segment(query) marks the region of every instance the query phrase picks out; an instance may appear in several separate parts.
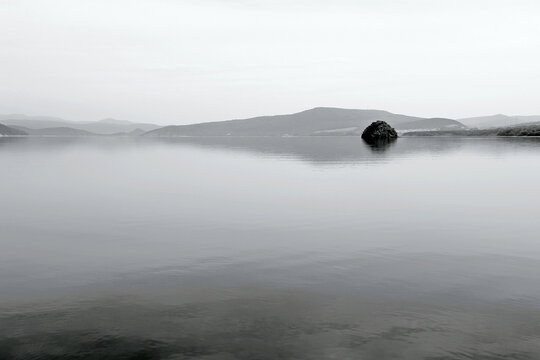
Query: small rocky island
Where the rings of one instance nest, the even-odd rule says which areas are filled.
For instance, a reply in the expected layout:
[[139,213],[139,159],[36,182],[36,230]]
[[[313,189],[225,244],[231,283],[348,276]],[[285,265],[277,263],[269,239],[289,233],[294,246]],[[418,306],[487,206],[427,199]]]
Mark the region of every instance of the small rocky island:
[[375,121],[368,126],[363,132],[361,137],[367,142],[371,144],[389,142],[397,139],[398,135],[395,129],[390,126],[389,124],[384,121]]

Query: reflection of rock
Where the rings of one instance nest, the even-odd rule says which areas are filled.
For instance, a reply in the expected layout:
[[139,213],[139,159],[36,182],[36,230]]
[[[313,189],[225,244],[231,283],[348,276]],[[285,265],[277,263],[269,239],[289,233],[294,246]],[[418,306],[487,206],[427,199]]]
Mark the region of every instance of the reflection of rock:
[[398,136],[396,131],[390,125],[383,121],[375,121],[366,128],[362,134],[362,139],[371,144],[378,144],[388,142],[395,140]]
[[391,140],[380,140],[370,141],[372,142],[365,141],[366,146],[372,151],[375,152],[383,152],[389,149],[396,144],[395,138]]

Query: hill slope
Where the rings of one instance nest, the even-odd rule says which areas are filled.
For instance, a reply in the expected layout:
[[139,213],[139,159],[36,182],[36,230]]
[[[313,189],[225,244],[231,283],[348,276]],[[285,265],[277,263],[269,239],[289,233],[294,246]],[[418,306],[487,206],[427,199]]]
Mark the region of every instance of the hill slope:
[[423,119],[405,123],[399,124],[395,126],[396,130],[449,130],[466,129],[467,127],[462,123],[458,121],[450,119],[442,118],[430,118],[428,119]]
[[70,128],[89,132],[97,134],[113,134],[123,132],[128,133],[134,130],[139,129],[146,131],[150,131],[161,127],[155,124],[141,123],[136,123],[124,120],[106,119],[98,121],[88,122],[78,122],[70,121],[58,118],[38,116],[29,116],[16,114],[14,115],[0,115],[0,121],[9,126],[17,126],[32,129],[61,128]]
[[6,126],[7,125],[0,124],[0,136],[20,136],[27,135],[27,133],[22,130]]
[[97,134],[82,130],[68,127],[56,127],[41,129],[32,129],[24,127],[18,126],[14,126],[12,127],[18,130],[24,132],[28,135],[35,136],[66,136],[70,137],[87,136],[96,136]]
[[504,127],[536,122],[540,121],[540,116],[536,115],[526,116],[510,116],[502,114],[496,114],[496,115],[476,117],[466,118],[458,120],[469,127],[476,127],[480,129],[492,128],[497,127]]
[[294,135],[299,136],[318,135],[330,132],[336,134],[358,134],[370,123],[377,120],[383,120],[394,126],[398,124],[421,120],[421,118],[401,115],[379,110],[366,110],[331,108],[316,108],[293,114],[258,117],[247,119],[213,122],[187,125],[169,126],[148,132],[145,136],[167,137],[182,136],[279,136]]
[[450,130],[432,131],[415,131],[407,132],[401,136],[517,136],[521,137],[534,136],[540,136],[540,124],[531,124],[529,123],[525,125],[516,125],[504,127],[496,127],[485,129]]

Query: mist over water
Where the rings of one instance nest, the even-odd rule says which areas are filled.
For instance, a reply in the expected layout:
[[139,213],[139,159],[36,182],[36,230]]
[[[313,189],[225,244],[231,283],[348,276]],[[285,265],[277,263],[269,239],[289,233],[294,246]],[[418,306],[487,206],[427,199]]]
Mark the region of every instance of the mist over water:
[[540,288],[538,284],[540,261],[537,221],[540,209],[535,199],[540,193],[540,139],[488,138],[402,138],[388,147],[371,147],[354,137],[132,139],[128,138],[0,138],[1,187],[0,202],[0,359],[480,359],[537,359],[540,355]]

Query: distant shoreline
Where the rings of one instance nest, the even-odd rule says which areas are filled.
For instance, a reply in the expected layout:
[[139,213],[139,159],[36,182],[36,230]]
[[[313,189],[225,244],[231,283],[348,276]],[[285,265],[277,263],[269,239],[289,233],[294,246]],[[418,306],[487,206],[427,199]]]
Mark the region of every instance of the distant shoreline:
[[[167,136],[157,136],[151,137],[139,136],[105,135],[99,135],[94,135],[83,136],[77,135],[0,135],[0,138],[19,138],[26,139],[47,138],[51,139],[56,138],[75,138],[79,139],[90,138],[118,138],[141,139],[164,139],[187,138],[357,138],[361,139],[359,135],[296,135],[286,136],[264,135],[189,135]],[[401,138],[405,137],[409,138],[420,137],[447,138],[521,138],[533,138],[540,137],[540,134],[536,135],[521,135],[473,134],[457,134],[434,131],[428,132],[411,132],[400,135]]]

